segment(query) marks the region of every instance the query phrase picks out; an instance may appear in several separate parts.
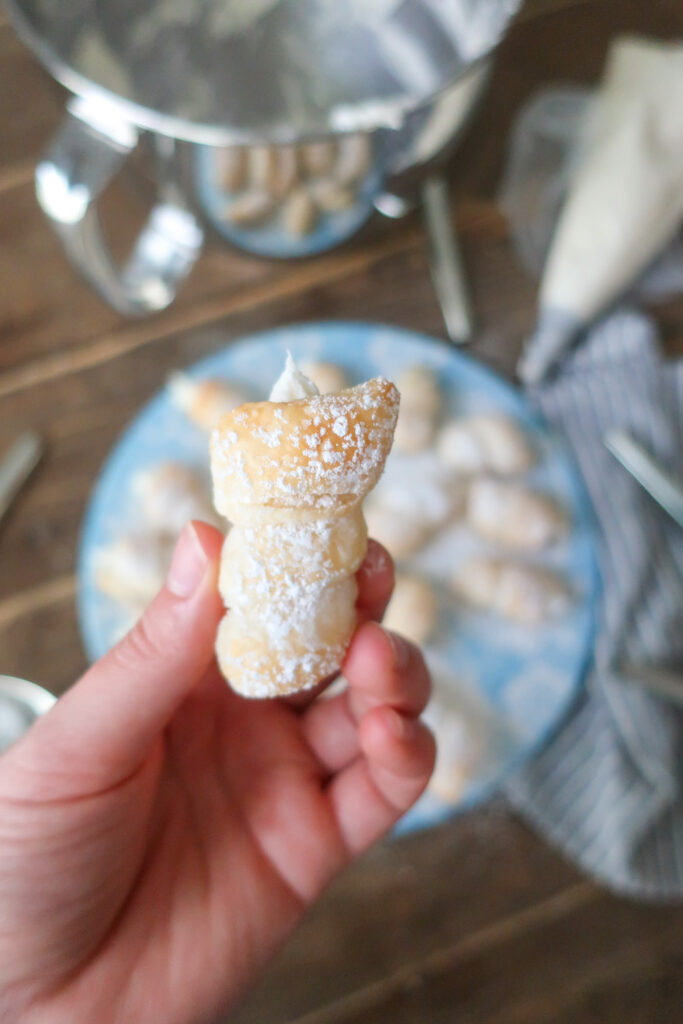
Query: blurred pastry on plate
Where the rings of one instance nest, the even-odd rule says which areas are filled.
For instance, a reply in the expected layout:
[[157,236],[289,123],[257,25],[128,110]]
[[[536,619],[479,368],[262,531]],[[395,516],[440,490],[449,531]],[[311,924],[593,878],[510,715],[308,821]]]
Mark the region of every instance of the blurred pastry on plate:
[[149,603],[163,585],[170,565],[173,549],[173,539],[167,535],[151,532],[142,532],[121,535],[109,544],[99,549],[95,558],[95,578],[97,586],[103,593],[132,610],[137,614]]
[[554,499],[516,483],[491,477],[475,478],[468,487],[466,516],[468,525],[480,537],[490,542],[514,549],[534,551],[544,548],[566,535],[568,526],[566,513]]
[[487,413],[449,420],[439,432],[436,444],[437,453],[446,466],[461,474],[491,473],[502,476],[517,475],[525,472],[536,462],[536,455],[527,436],[521,427],[511,418],[499,413]]
[[230,223],[237,226],[249,226],[261,223],[273,215],[277,206],[277,202],[271,193],[263,189],[254,188],[241,193],[230,201],[229,205],[223,210],[223,217]]
[[332,170],[332,175],[335,181],[342,185],[351,186],[366,177],[371,169],[372,161],[372,149],[369,137],[363,134],[349,134],[341,137],[338,141],[338,151],[337,160]]
[[246,397],[242,391],[228,381],[214,378],[197,379],[181,372],[174,372],[168,379],[167,388],[172,402],[197,426],[209,433],[215,426],[221,417],[247,401]]
[[496,714],[473,687],[465,686],[440,659],[428,654],[427,659],[433,683],[432,696],[424,716],[436,739],[437,754],[435,768],[428,787],[428,792],[442,802],[451,805],[458,803],[470,782],[490,770],[505,752],[507,744],[503,725]]
[[236,192],[243,188],[247,179],[247,151],[245,147],[233,146],[214,150],[216,154],[216,168],[219,185],[229,192]]
[[267,145],[255,145],[247,148],[248,180],[253,188],[263,190],[271,196],[273,193],[273,183],[276,165],[275,149]]
[[391,505],[380,498],[366,502],[364,511],[369,535],[383,545],[395,559],[401,560],[408,557],[424,545],[431,536],[433,531],[429,523],[422,519],[416,519],[408,515],[401,514],[392,509]]
[[279,201],[288,196],[299,181],[299,159],[296,146],[290,145],[269,146],[265,145],[250,146],[248,153],[249,180],[253,190],[260,190],[272,200]]
[[309,183],[308,187],[311,197],[321,212],[329,214],[338,213],[351,208],[354,204],[356,197],[351,189],[332,179],[321,178]]
[[312,177],[319,177],[327,175],[333,170],[337,156],[337,144],[333,141],[320,141],[304,144],[300,148],[300,158],[306,172]]
[[299,364],[302,373],[315,384],[321,394],[327,394],[340,391],[348,387],[348,380],[344,369],[333,362],[309,360],[303,361]]
[[222,524],[212,505],[209,480],[204,480],[196,471],[186,464],[170,461],[159,463],[139,472],[132,480],[131,490],[141,517],[147,527],[158,532],[170,534],[174,538],[178,536],[185,525],[192,520],[198,520],[217,526]]
[[531,626],[536,626],[556,618],[566,612],[571,602],[571,590],[565,579],[546,567],[493,557],[474,557],[459,566],[451,581],[453,592],[472,607],[495,614],[512,621]]
[[292,238],[303,238],[312,232],[316,225],[317,217],[317,208],[309,189],[302,185],[294,189],[284,201],[282,207],[282,222],[285,229]]
[[401,560],[415,553],[439,531],[461,515],[464,509],[466,493],[462,482],[456,478],[422,470],[418,465],[412,474],[403,460],[391,460],[387,475],[366,503],[365,512],[369,534],[385,546],[394,558]]
[[348,136],[338,143],[326,141],[302,145],[227,147],[218,151],[215,168],[215,178],[218,185],[229,197],[221,214],[226,222],[242,229],[261,228],[277,221],[291,239],[300,239],[312,233],[318,225],[320,217],[333,216],[351,209],[358,202],[357,189],[371,168],[371,153],[368,140],[362,136]]
[[384,625],[389,629],[420,645],[429,641],[436,629],[438,614],[438,601],[435,589],[427,580],[410,574],[399,572],[396,576],[393,594],[384,617]]
[[436,376],[431,370],[421,366],[412,366],[402,372],[398,377],[396,382],[401,398],[399,418],[396,430],[395,443],[397,450],[406,453],[413,453],[425,450],[432,443],[442,402],[442,398]]
[[437,700],[432,700],[428,706],[424,715],[425,721],[432,731],[436,741],[436,760],[433,772],[428,785],[428,792],[442,802],[451,805],[456,804],[461,798],[470,780],[476,775],[479,764],[483,759],[485,744],[485,738],[477,733],[466,716],[455,708],[450,708],[440,705]]
[[275,162],[270,187],[272,192],[278,199],[282,199],[292,191],[299,181],[298,153],[295,146],[283,146],[276,149]]

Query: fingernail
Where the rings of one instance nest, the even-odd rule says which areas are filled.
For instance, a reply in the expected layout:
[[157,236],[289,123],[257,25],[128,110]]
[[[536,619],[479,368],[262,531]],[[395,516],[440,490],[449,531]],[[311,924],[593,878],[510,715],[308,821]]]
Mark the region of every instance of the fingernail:
[[415,731],[415,724],[413,720],[405,717],[391,708],[387,719],[387,723],[390,730],[396,739],[405,742],[413,738]]
[[390,557],[384,548],[376,541],[370,539],[368,545],[365,558],[360,568],[359,572],[365,577],[370,577],[387,571],[391,563]]
[[384,631],[390,642],[393,650],[394,662],[394,668],[398,670],[405,669],[408,665],[410,657],[410,647],[407,641],[399,635],[389,630]]
[[186,599],[193,595],[199,586],[204,576],[208,560],[199,540],[194,524],[190,523],[183,530],[176,545],[167,578],[167,589],[177,597]]

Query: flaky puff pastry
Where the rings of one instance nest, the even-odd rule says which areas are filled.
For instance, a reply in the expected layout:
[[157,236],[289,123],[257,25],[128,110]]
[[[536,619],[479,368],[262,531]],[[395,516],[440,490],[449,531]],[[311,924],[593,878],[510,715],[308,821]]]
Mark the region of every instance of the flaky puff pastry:
[[252,697],[273,697],[308,688],[339,668],[356,624],[356,573],[365,555],[368,537],[360,504],[380,477],[391,446],[398,413],[399,394],[391,382],[380,377],[344,391],[290,402],[265,402],[246,404],[222,418],[210,441],[215,507],[234,524],[223,547],[219,588],[229,612],[220,624],[215,648],[221,670],[236,692]]

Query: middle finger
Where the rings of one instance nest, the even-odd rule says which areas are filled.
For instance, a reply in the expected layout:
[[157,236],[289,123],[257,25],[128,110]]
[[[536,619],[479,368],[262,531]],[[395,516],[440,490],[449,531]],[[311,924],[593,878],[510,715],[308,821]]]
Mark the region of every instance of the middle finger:
[[304,738],[325,769],[333,773],[343,769],[360,754],[358,724],[366,712],[377,706],[389,706],[410,717],[418,716],[427,704],[430,692],[429,674],[420,651],[416,646],[374,624],[367,624],[358,631],[344,665],[344,674],[349,683],[347,691],[329,700],[317,701],[302,715],[301,726]]

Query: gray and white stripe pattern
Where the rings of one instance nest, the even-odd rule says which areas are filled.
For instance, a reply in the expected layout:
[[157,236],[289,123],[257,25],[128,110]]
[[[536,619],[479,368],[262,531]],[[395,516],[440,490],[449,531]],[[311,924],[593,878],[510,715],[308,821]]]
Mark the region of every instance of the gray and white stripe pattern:
[[513,804],[555,844],[593,875],[614,889],[650,899],[683,897],[683,711],[619,677],[618,665],[625,661],[674,668],[683,673],[683,532],[648,496],[603,446],[606,431],[616,427],[631,434],[678,474],[683,477],[683,362],[666,364],[660,357],[655,329],[639,312],[617,311],[594,328],[558,378],[531,391],[532,400],[569,441],[583,473],[598,519],[603,598],[594,659],[582,696],[552,741],[506,788]]

